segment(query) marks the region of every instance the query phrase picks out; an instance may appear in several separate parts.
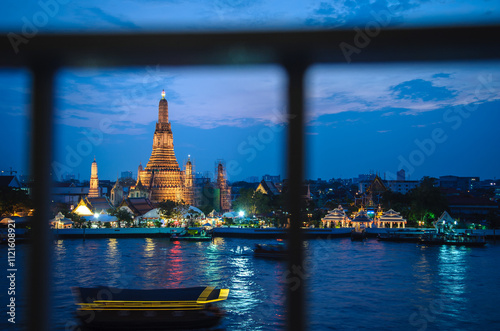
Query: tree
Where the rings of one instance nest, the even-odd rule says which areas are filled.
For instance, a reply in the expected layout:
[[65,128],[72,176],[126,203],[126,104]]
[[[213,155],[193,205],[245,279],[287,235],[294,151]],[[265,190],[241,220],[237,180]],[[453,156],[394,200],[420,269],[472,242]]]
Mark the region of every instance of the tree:
[[76,214],[72,212],[69,212],[65,214],[65,218],[66,217],[72,220],[76,226],[74,227],[81,228],[82,228],[86,220],[86,219],[81,216]]
[[234,210],[241,210],[246,211],[247,214],[262,214],[269,213],[272,209],[272,199],[268,195],[263,193],[259,191],[255,191],[251,188],[241,188],[239,197],[234,201],[233,206]]
[[118,227],[121,227],[121,222],[125,222],[126,226],[129,227],[132,225],[133,219],[132,215],[125,209],[117,208],[113,208],[115,209],[109,209],[108,212],[111,215],[116,217],[118,221]]
[[27,213],[32,207],[32,203],[31,199],[26,191],[18,188],[6,187],[2,187],[0,190],[0,212],[1,216],[11,216],[16,213]]
[[164,218],[169,219],[176,219],[178,220],[182,218],[185,213],[189,210],[189,206],[185,204],[183,200],[177,201],[168,200],[164,200],[158,204],[158,211],[160,215]]
[[229,218],[225,217],[224,219],[224,223],[229,226],[234,224],[234,222],[232,218]]
[[253,214],[254,212],[253,199],[254,190],[251,188],[243,188],[239,190],[239,195],[235,200],[233,204],[233,209],[236,210],[242,210],[246,212],[248,214]]
[[444,211],[449,209],[447,200],[438,187],[436,187],[436,178],[424,177],[419,186],[409,192],[410,202],[410,211],[408,217],[412,222],[423,221],[428,226],[431,224],[429,223]]
[[175,208],[179,205],[178,202],[177,202],[170,200],[164,200],[158,204],[158,211],[160,215],[164,218],[170,219],[171,218],[175,218],[178,216],[178,212]]

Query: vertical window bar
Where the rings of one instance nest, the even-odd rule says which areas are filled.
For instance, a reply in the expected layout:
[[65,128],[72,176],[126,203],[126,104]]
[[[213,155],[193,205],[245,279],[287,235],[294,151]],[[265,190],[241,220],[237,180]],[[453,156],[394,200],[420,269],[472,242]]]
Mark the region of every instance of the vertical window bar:
[[33,177],[32,196],[34,203],[35,214],[31,227],[31,243],[28,256],[27,287],[26,297],[27,303],[27,330],[48,331],[50,318],[50,294],[51,250],[50,231],[48,222],[50,215],[50,194],[52,149],[53,107],[53,98],[54,68],[47,64],[40,62],[32,66],[33,81],[31,107],[31,147],[30,163],[31,173]]
[[292,61],[286,68],[288,75],[288,145],[287,156],[288,172],[288,196],[290,223],[288,238],[289,252],[288,276],[286,280],[287,284],[287,297],[288,301],[287,306],[288,310],[287,323],[288,330],[305,330],[304,292],[305,280],[303,266],[303,259],[301,225],[302,221],[301,216],[301,190],[303,183],[304,154],[303,123],[303,106],[304,102],[303,91],[303,78],[306,67],[305,63]]

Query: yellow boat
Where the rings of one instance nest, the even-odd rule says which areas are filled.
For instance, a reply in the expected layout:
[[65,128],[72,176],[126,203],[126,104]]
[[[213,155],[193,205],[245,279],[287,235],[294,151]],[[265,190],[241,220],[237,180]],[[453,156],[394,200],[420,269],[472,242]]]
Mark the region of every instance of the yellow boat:
[[211,286],[187,288],[142,290],[105,287],[86,288],[78,287],[72,288],[78,308],[76,314],[82,325],[87,329],[98,330],[102,329],[109,330],[162,330],[208,328],[217,325],[225,313],[212,303],[226,300],[230,289],[217,289]]

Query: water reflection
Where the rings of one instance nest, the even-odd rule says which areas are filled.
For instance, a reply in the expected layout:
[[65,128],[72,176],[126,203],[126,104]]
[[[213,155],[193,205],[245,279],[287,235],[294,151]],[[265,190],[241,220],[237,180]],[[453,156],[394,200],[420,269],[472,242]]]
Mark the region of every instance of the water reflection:
[[118,250],[118,240],[115,238],[112,238],[108,239],[107,245],[105,253],[105,262],[108,267],[112,268],[112,269],[117,267],[120,263],[120,254]]
[[144,247],[144,258],[151,258],[154,256],[155,252],[155,243],[152,238],[146,238],[145,241],[146,241]]
[[[500,329],[496,311],[500,301],[499,268],[495,262],[500,252],[500,246],[489,246],[483,250],[448,247],[421,247],[413,245],[384,243],[369,239],[365,245],[353,245],[349,239],[310,240],[306,251],[309,261],[306,293],[309,305],[310,330],[345,329],[353,330],[374,328],[395,330],[418,329],[408,320],[412,314],[418,314],[415,321],[426,321],[428,330],[475,329]],[[130,288],[151,288],[211,285],[230,289],[229,299],[219,304],[227,313],[222,325],[228,330],[275,330],[284,328],[285,300],[283,289],[286,283],[287,262],[254,258],[251,247],[258,241],[232,238],[216,238],[213,243],[176,243],[160,238],[151,239],[132,238],[112,240],[67,240],[55,242],[53,309],[57,324],[54,330],[65,330],[67,321],[72,319],[74,307],[70,287],[108,285]],[[432,321],[424,319],[433,308]],[[17,248],[21,256],[24,245]],[[445,304],[443,310],[439,304],[439,299]]]
[[414,263],[413,268],[413,277],[416,281],[416,287],[417,291],[423,294],[428,294],[432,292],[433,276],[431,270],[431,266],[428,260],[427,254],[424,250],[420,252],[418,260]]
[[174,242],[170,249],[168,253],[168,259],[165,264],[165,272],[168,273],[167,276],[169,284],[171,284],[171,287],[180,287],[182,283],[189,279],[185,279],[185,273],[184,269],[188,266],[187,262],[185,265],[184,261],[182,249],[182,245],[178,242]]
[[450,246],[441,246],[439,251],[438,260],[439,261],[438,268],[438,273],[441,285],[440,287],[441,291],[445,297],[455,303],[462,302],[463,304],[467,300],[464,295],[466,288],[466,282],[465,284],[467,270],[468,266],[466,262],[466,258],[470,251],[470,248]]

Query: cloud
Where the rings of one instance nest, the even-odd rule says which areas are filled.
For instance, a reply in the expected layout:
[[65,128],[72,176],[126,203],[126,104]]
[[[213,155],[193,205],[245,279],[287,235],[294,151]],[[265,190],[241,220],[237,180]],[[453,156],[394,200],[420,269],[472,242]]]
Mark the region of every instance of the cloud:
[[432,82],[427,80],[419,79],[416,79],[404,82],[390,88],[393,94],[396,99],[405,99],[426,101],[443,100],[448,100],[452,98],[456,95],[456,91],[449,90],[445,87],[434,86]]
[[[64,71],[57,79],[57,99],[58,123],[71,126],[99,128],[100,121],[111,122],[116,134],[124,130],[133,135],[151,131],[158,117],[158,106],[161,90],[165,89],[169,107],[169,117],[172,122],[191,127],[210,129],[223,126],[244,128],[259,125],[281,125],[286,122],[286,75],[281,68],[272,66],[173,68],[155,66],[123,70]],[[334,127],[338,125],[337,118],[324,116],[351,112],[347,121],[359,120],[358,112],[380,112],[380,116],[416,115],[449,107],[500,100],[500,66],[494,63],[474,64],[453,64],[398,65],[314,66],[308,72],[306,82],[307,126],[317,125]]]
[[96,7],[92,7],[87,9],[90,14],[90,16],[94,16],[98,18],[98,19],[111,24],[112,25],[123,28],[129,28],[134,29],[138,28],[138,26],[132,22],[123,19],[105,12],[100,8]]
[[165,89],[167,99],[169,103],[169,118],[173,122],[193,127],[208,129],[222,126],[247,127],[259,124],[272,125],[280,125],[286,121],[283,102],[284,80],[285,75],[280,67],[267,67],[221,68],[191,68],[187,69],[157,68],[126,70],[108,70],[87,72],[83,71],[65,71],[58,78],[57,106],[59,123],[77,127],[84,126],[99,127],[99,121],[105,120],[112,122],[113,126],[122,130],[129,129],[138,134],[145,130],[143,126],[156,122],[158,115],[158,105],[161,90]]
[[[468,105],[469,104],[491,102],[500,99],[500,67],[497,62],[472,64],[468,63],[428,64],[358,65],[320,65],[312,67],[308,73],[306,102],[309,110],[308,119],[312,121],[325,115],[347,112],[367,112],[378,111],[382,112],[381,116],[391,116],[395,114],[406,115],[415,115],[448,107]],[[448,76],[442,73],[453,73]]]
[[377,22],[382,26],[398,25],[404,22],[402,16],[407,12],[420,5],[416,2],[410,1],[400,1],[396,4],[390,3],[384,0],[368,1],[359,1],[343,0],[345,1],[325,2],[319,2],[310,9],[304,23],[307,26],[319,26],[328,27],[364,25],[369,22]]
[[437,78],[450,78],[451,74],[447,73],[439,73],[432,75],[432,78],[436,79]]

